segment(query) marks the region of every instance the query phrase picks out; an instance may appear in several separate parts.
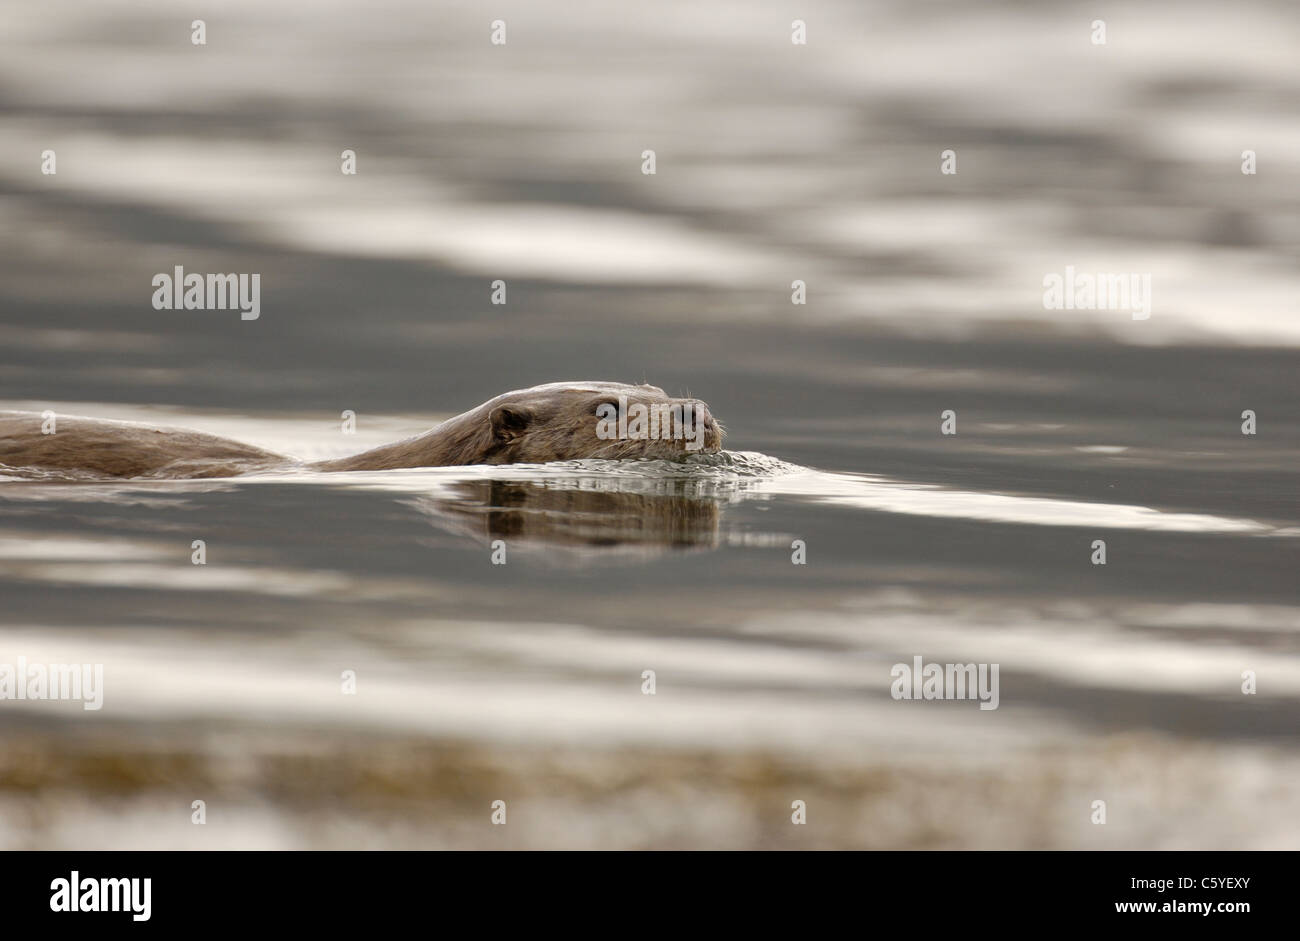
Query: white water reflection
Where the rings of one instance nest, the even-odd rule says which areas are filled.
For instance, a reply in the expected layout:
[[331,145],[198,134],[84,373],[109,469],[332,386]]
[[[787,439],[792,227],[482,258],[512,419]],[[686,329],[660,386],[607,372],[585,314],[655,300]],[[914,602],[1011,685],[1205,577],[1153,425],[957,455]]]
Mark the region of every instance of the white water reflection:
[[331,473],[296,471],[197,481],[127,481],[68,485],[53,481],[28,482],[45,490],[21,489],[11,493],[15,499],[41,500],[41,494],[111,500],[120,494],[129,501],[141,492],[205,492],[239,486],[299,484],[341,490],[378,491],[434,498],[455,496],[457,483],[490,481],[529,482],[548,490],[653,496],[673,496],[730,503],[790,496],[872,512],[1009,524],[1176,533],[1217,533],[1290,538],[1298,534],[1296,527],[1270,525],[1256,520],[1164,510],[1152,507],[983,492],[862,474],[824,472],[794,466],[755,452],[726,452],[717,460],[704,459],[683,464],[658,461],[628,462],[595,460],[536,465],[450,467]]
[[[1243,3],[1226,21],[1213,6],[1158,2],[1129,11],[1107,47],[1088,42],[1088,21],[1057,6],[807,2],[810,45],[791,47],[787,19],[748,4],[697,5],[675,0],[613,16],[580,15],[560,0],[507,5],[515,39],[495,49],[467,3],[462,18],[400,0],[369,4],[234,4],[210,46],[196,51],[164,5],[80,2],[27,11],[7,5],[0,75],[26,106],[0,116],[0,179],[9,185],[11,292],[34,299],[80,290],[75,278],[51,285],[49,265],[80,265],[97,298],[137,299],[121,276],[142,247],[58,218],[28,192],[32,155],[50,144],[69,155],[52,184],[90,206],[127,204],[224,226],[248,248],[427,261],[480,276],[521,276],[567,283],[701,284],[735,291],[733,303],[692,310],[694,318],[725,320],[754,313],[754,292],[784,289],[796,274],[817,287],[799,316],[818,323],[854,321],[948,337],[1009,320],[1114,337],[1124,343],[1300,343],[1294,250],[1300,235],[1294,169],[1300,141],[1287,104],[1296,92],[1295,11],[1289,4]],[[1117,312],[1043,310],[1041,279],[1061,267],[1153,274],[1155,314],[1138,325]],[[958,177],[939,179],[934,166],[946,145],[962,154]],[[342,148],[357,148],[361,169],[354,179],[337,172]],[[224,122],[258,105],[270,110],[259,127]],[[1244,148],[1259,153],[1260,173],[1243,177],[1237,164]],[[657,148],[662,165],[655,177],[640,174],[641,152]],[[100,126],[64,118],[87,108]]]

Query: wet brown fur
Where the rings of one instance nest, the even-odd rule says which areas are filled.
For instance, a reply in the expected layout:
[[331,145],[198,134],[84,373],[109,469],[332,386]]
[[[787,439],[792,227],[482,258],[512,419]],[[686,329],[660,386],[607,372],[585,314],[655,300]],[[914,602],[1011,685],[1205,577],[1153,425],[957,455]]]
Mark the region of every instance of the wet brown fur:
[[[597,435],[596,407],[624,395],[628,404],[690,404],[700,411],[704,421],[704,452],[720,450],[723,431],[699,400],[674,399],[655,386],[603,382],[550,383],[498,396],[420,435],[345,458],[304,465],[320,471],[352,471],[448,465],[534,463],[585,458],[676,458],[688,453],[685,440],[602,440]],[[28,412],[0,412],[0,465],[84,477],[135,478],[191,478],[227,476],[304,466],[292,458],[207,433],[124,422],[57,416],[55,434],[41,434],[42,416]]]

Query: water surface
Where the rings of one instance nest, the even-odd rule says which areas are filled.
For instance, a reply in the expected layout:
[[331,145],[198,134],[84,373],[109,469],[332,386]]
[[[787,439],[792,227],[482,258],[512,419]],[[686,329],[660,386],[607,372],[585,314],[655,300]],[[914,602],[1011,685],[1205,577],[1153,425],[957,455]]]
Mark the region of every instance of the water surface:
[[[227,4],[208,17],[209,45],[189,45],[188,20],[163,3],[9,4],[0,28],[0,406],[196,427],[306,458],[332,457],[419,432],[504,390],[567,379],[642,380],[705,399],[728,428],[727,455],[679,464],[579,463],[157,482],[0,479],[0,658],[105,664],[104,709],[35,701],[0,703],[0,847],[1293,847],[1300,836],[1300,520],[1296,254],[1300,246],[1297,15],[1290,3],[1152,4],[1114,14],[1105,48],[1087,42],[1094,11],[1071,3],[801,3],[811,44],[792,48],[783,5],[666,3],[617,13],[565,3],[385,3]],[[153,310],[150,278],[174,268],[261,273],[263,313]],[[1044,310],[1042,277],[1066,269],[1151,273],[1153,313]],[[925,661],[1000,663],[1000,703],[894,701],[890,666]],[[509,21],[507,47],[487,43],[492,17]],[[936,172],[943,149],[957,149],[958,175]],[[358,151],[357,176],[338,173],[342,149]],[[38,174],[43,149],[58,151],[58,175]],[[807,801],[808,826],[790,826],[791,801]],[[508,827],[488,823],[496,799],[511,807]],[[1260,173],[1240,174],[1242,150],[1259,153]],[[490,303],[493,280],[508,281],[508,304]],[[658,174],[640,173],[644,149],[657,150]],[[793,280],[807,282],[808,304],[790,304]],[[1093,801],[1107,801],[1107,825],[1090,823]],[[957,435],[939,433],[944,410],[956,412]]]

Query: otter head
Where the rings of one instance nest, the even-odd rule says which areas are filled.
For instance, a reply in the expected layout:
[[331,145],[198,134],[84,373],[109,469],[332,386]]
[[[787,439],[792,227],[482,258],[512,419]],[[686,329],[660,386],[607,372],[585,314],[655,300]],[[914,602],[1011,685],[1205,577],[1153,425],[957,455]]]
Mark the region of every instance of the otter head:
[[713,418],[706,404],[696,399],[671,398],[659,387],[606,382],[568,382],[543,385],[502,395],[482,406],[491,437],[484,463],[537,463],[588,458],[629,459],[677,459],[693,453],[719,452],[724,431]]

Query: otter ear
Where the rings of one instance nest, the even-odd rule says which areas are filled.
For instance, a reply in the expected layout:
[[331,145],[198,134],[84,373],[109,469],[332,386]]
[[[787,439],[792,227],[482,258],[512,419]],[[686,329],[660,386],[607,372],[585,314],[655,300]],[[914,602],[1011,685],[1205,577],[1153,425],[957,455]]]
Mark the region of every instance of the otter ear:
[[494,436],[501,440],[511,440],[521,435],[532,420],[532,413],[530,409],[524,406],[510,405],[500,405],[491,410],[489,417]]

